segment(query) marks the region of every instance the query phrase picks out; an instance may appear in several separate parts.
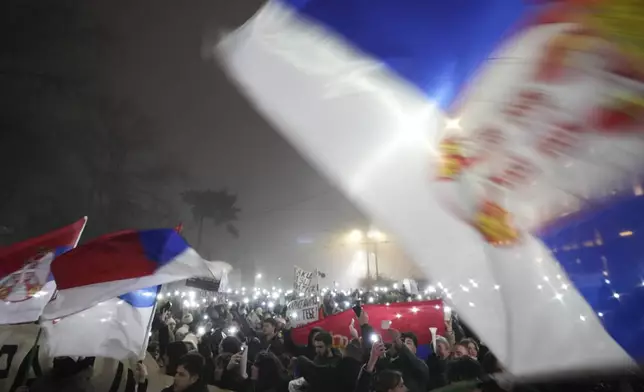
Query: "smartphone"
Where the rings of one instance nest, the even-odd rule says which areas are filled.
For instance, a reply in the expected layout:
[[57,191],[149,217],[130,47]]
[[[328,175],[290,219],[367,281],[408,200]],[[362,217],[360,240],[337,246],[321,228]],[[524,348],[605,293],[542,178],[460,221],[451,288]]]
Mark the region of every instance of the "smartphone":
[[354,306],[352,308],[357,317],[360,317],[362,312],[362,310],[361,301],[358,300]]

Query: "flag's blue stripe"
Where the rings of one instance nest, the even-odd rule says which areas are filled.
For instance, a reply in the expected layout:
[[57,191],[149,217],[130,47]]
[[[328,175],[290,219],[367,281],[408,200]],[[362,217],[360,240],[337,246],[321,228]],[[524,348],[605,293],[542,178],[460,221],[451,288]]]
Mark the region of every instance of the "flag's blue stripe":
[[384,63],[391,69],[420,89],[432,100],[436,102],[445,110],[452,104],[476,71],[527,13],[537,9],[524,0],[322,0],[281,0],[297,10],[301,14],[320,23],[345,39],[358,49]]
[[173,229],[156,229],[141,231],[138,233],[141,244],[148,260],[155,263],[160,267],[168,263],[180,254],[187,250],[189,246],[183,238]]
[[[55,258],[65,253],[73,248],[72,246],[62,246],[55,248],[54,253],[54,258]],[[48,283],[54,280],[53,273],[52,275],[51,270],[48,275],[46,283]]]
[[119,296],[119,298],[134,307],[140,308],[151,307],[155,304],[157,296],[161,286],[155,286],[147,288],[141,289],[127,293],[123,295]]
[[[633,195],[618,199],[612,204],[571,219],[559,227],[550,230],[541,236],[542,240],[553,250],[553,254],[558,260],[580,293],[597,313],[603,314],[602,320],[607,331],[633,358],[644,359],[644,197]],[[596,241],[598,233],[601,241]],[[614,297],[616,292],[620,298]]]

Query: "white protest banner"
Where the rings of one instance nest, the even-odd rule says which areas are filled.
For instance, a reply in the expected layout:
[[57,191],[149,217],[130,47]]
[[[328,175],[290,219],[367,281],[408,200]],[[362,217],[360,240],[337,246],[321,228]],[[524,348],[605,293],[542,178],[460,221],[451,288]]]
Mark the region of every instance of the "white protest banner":
[[298,299],[290,302],[287,306],[287,314],[291,321],[291,325],[295,327],[307,324],[318,320],[319,316],[319,303],[317,297],[311,297],[309,298]]
[[313,283],[314,272],[310,272],[302,269],[296,266],[295,267],[294,291],[298,293],[302,292],[303,293],[308,293],[314,290]]
[[[28,361],[28,354],[35,344],[39,328],[37,324],[22,324],[20,325],[4,325],[0,326],[0,391],[9,391],[14,383],[18,371],[21,366],[29,366],[26,370],[25,374],[26,378],[33,378],[40,375],[36,370],[24,361]],[[33,363],[41,362],[42,354],[40,351],[38,361],[32,356]],[[38,370],[42,366],[37,366]]]

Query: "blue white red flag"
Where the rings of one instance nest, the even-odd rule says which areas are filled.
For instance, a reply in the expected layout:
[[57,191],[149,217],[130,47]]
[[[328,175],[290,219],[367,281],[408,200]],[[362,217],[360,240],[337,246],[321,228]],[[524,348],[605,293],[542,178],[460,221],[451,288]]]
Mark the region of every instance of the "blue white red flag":
[[86,243],[54,261],[50,267],[59,289],[56,296],[43,311],[43,318],[50,320],[63,317],[89,308],[100,303],[136,290],[194,277],[205,277],[219,279],[231,268],[226,262],[209,262],[200,257],[174,229],[156,229],[141,231],[126,231],[103,236]]
[[644,126],[642,47],[630,41],[623,0],[591,0],[592,8],[561,1],[554,13],[547,4],[520,0],[448,1],[406,0],[272,0],[249,22],[228,36],[215,48],[228,72],[257,107],[290,142],[378,223],[395,234],[410,255],[443,290],[462,316],[511,373],[525,375],[630,366],[644,358],[644,284],[644,241],[638,241],[644,210],[642,185],[644,140],[640,133]]
[[0,313],[0,324],[7,324],[32,322],[37,320],[56,289],[56,285],[52,278],[50,271],[50,266],[54,258],[76,246],[87,221],[86,217],[74,223],[41,236],[29,239],[0,249]]
[[152,317],[157,296],[160,286],[140,289],[106,301],[85,310],[66,317],[41,322],[45,335],[44,344],[48,353],[52,357],[64,356],[83,357],[93,356],[117,359],[122,361],[139,358],[146,346],[148,337],[148,330]]

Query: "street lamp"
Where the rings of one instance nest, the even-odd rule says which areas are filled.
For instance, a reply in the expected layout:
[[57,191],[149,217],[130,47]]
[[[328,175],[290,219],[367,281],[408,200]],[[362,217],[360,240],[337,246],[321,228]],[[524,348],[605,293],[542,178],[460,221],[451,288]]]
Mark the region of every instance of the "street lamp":
[[347,236],[349,241],[353,243],[360,243],[363,239],[363,234],[361,230],[355,229],[354,229]]
[[348,233],[347,238],[349,242],[356,244],[361,244],[365,245],[367,252],[367,275],[370,279],[369,247],[371,244],[374,249],[374,253],[376,272],[376,279],[380,278],[379,277],[378,252],[378,243],[382,243],[387,242],[387,236],[382,232],[375,229],[371,229],[365,234],[360,229],[355,229]]

